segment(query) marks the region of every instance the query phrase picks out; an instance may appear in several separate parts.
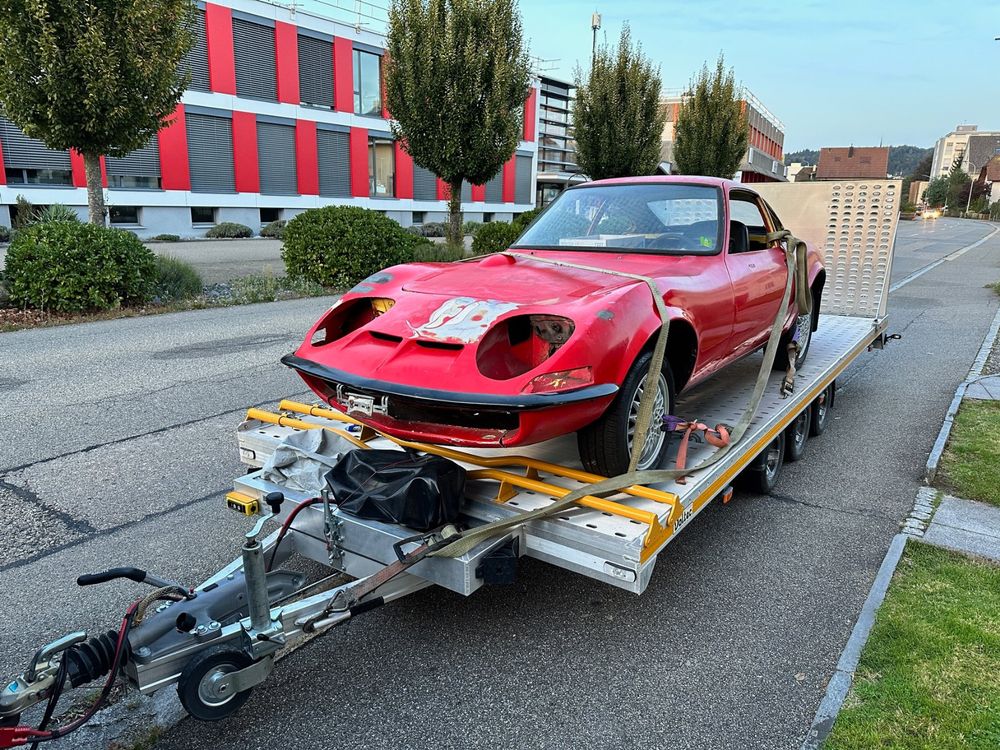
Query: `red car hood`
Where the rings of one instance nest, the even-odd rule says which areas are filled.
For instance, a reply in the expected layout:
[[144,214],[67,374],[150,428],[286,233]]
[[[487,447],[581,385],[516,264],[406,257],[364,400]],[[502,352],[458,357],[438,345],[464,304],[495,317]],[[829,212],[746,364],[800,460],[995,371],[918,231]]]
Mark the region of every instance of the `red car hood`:
[[617,255],[612,253],[544,252],[526,250],[517,252],[576,265],[606,268],[610,272],[592,271],[499,254],[472,261],[444,266],[410,280],[403,285],[404,291],[448,297],[474,296],[522,304],[548,305],[570,303],[593,294],[612,290],[637,281],[614,272],[654,277],[667,275],[682,276],[697,273],[695,268],[688,268],[692,256],[663,256]]

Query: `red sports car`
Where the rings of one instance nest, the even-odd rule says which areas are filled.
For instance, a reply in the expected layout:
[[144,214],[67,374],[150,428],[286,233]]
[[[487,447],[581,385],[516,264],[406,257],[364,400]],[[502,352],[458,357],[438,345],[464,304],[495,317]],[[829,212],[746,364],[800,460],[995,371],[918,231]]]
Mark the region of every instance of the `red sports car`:
[[[669,351],[657,384],[656,417],[672,413],[675,395],[763,346],[778,311],[786,279],[785,252],[765,236],[782,227],[773,210],[748,186],[717,178],[668,176],[602,180],[567,189],[530,225],[511,249],[516,255],[501,253],[456,263],[411,263],[386,269],[354,287],[316,323],[296,352],[283,358],[326,403],[396,437],[460,446],[518,446],[576,432],[582,461],[591,472],[611,476],[627,470],[638,407],[660,321],[647,284],[624,275],[554,265],[530,258],[551,259],[655,279],[670,313]],[[798,317],[794,300],[787,312],[785,342],[796,336],[802,361],[816,326],[825,274],[819,254],[810,249],[808,268],[813,315]],[[664,462],[667,442],[664,432],[652,429],[640,453],[639,468],[656,468]]]

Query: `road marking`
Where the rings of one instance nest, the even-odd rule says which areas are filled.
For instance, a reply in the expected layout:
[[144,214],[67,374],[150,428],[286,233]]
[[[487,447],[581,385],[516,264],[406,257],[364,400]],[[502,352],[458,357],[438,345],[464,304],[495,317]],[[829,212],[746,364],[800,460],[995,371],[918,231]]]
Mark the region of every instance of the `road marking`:
[[976,242],[959,249],[913,272],[901,280],[890,286],[890,292],[894,292],[914,280],[937,267],[945,262],[956,260],[967,252],[979,246],[995,235],[1000,231],[1000,227],[996,227],[993,231]]

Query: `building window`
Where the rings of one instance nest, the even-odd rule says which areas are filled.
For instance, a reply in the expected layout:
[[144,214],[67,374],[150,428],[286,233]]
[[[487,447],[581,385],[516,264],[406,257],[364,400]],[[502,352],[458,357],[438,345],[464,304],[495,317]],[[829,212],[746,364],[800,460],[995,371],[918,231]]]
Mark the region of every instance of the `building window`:
[[394,196],[394,142],[388,139],[376,138],[369,138],[369,173],[370,197],[389,198]]
[[7,184],[48,185],[72,185],[72,170],[48,169],[6,168],[5,175]]
[[261,223],[264,224],[270,223],[279,220],[281,217],[281,208],[259,208],[259,218]]
[[425,222],[425,211],[413,211],[412,214],[411,223],[419,225]]
[[161,181],[160,177],[135,175],[108,175],[109,187],[123,189],[160,189],[161,185]]
[[216,208],[210,207],[191,207],[190,211],[192,224],[216,224]]
[[483,223],[490,223],[494,221],[494,214],[491,212],[483,212]]
[[354,113],[360,115],[381,116],[382,112],[381,99],[381,74],[380,67],[381,59],[379,55],[355,49],[353,53],[354,99]]
[[110,223],[114,225],[139,225],[139,207],[135,206],[110,206],[109,213]]

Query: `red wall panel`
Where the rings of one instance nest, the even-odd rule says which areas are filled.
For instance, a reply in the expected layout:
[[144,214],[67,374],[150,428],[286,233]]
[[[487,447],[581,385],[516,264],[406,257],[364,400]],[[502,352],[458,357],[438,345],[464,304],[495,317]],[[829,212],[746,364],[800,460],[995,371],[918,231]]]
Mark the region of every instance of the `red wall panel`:
[[335,111],[352,112],[354,108],[353,91],[353,45],[350,39],[335,36],[333,46],[334,94]]
[[349,138],[351,195],[355,197],[369,197],[370,192],[369,179],[368,152],[368,129],[356,128],[350,128]]
[[279,102],[295,104],[301,104],[299,85],[298,40],[297,26],[280,21],[275,21],[277,95]]
[[436,182],[437,188],[437,200],[450,200],[450,187],[441,179],[438,177]]
[[532,88],[530,93],[525,102],[524,107],[524,119],[523,140],[532,142],[535,138],[535,114],[537,90]]
[[318,195],[319,191],[318,174],[318,160],[317,129],[315,121],[297,120],[296,125],[296,160],[298,192],[303,195]]
[[237,192],[255,193],[260,191],[256,121],[256,117],[253,113],[233,111],[232,125],[233,153],[235,187]]
[[473,185],[471,188],[471,197],[473,202],[485,202],[485,184],[483,185]]
[[174,113],[166,122],[158,133],[161,174],[161,185],[164,190],[190,190],[189,161],[186,134],[186,126],[184,105],[179,103]]
[[516,155],[512,155],[508,161],[503,165],[502,188],[502,200],[506,203],[513,203],[515,200]]
[[3,156],[2,142],[0,142],[0,186],[5,185],[6,183]]
[[82,154],[72,149],[69,151],[72,174],[72,182],[74,187],[87,187],[84,162]]
[[399,141],[394,143],[395,151],[395,197],[400,198],[413,198],[413,163],[412,158],[402,147]]
[[210,89],[216,93],[236,94],[235,68],[232,25],[232,12],[230,8],[206,3],[205,14],[206,41],[209,70]]

